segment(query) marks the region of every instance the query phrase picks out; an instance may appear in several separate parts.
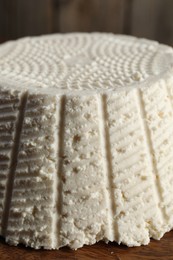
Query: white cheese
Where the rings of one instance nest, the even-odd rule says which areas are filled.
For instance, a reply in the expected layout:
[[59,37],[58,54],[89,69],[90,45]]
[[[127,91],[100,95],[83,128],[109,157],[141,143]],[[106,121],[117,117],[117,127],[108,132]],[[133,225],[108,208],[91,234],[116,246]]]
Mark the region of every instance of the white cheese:
[[89,34],[63,34],[26,38],[0,45],[0,233],[8,243],[15,245],[19,243],[36,248],[58,249],[64,245],[76,249],[86,244],[93,244],[98,240],[113,241],[130,246],[148,245],[150,238],[160,239],[168,231],[173,228],[173,196],[172,192],[173,176],[173,54],[172,48],[148,40],[119,35],[95,33]]

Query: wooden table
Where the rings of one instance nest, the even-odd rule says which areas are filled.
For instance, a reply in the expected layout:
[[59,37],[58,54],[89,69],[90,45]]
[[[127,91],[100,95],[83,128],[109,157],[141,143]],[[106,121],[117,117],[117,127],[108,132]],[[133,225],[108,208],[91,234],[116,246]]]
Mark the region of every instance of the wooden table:
[[24,259],[33,260],[58,260],[56,259],[65,260],[88,260],[92,259],[97,260],[97,259],[102,260],[145,260],[143,259],[150,260],[173,260],[173,231],[168,233],[159,241],[152,240],[148,246],[144,246],[132,248],[129,248],[125,246],[119,246],[115,243],[109,243],[108,245],[103,242],[99,242],[92,246],[86,246],[76,251],[74,251],[66,247],[59,250],[54,250],[50,251],[46,250],[35,250],[30,248],[26,248],[23,246],[13,247],[15,246],[10,246],[5,243],[3,238],[0,238],[0,260],[26,260]]

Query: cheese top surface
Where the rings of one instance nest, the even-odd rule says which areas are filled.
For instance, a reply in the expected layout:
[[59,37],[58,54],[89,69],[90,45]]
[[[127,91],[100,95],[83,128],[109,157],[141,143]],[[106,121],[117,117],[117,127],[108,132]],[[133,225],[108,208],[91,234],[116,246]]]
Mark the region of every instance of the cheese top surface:
[[16,41],[12,41],[1,45],[0,50],[0,76],[9,80],[13,80],[32,83],[43,88],[54,87],[63,90],[112,90],[119,87],[133,85],[134,82],[144,81],[151,76],[160,74],[173,65],[173,50],[169,47],[150,40],[140,39],[134,37],[100,33],[74,33],[72,34],[59,34],[28,38],[24,38]]

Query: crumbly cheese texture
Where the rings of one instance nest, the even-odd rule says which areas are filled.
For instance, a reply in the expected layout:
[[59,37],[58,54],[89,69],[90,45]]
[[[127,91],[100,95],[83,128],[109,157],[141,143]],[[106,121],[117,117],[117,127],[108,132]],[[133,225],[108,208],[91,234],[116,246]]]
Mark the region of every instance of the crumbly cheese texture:
[[165,233],[173,228],[173,65],[173,48],[155,42],[127,36],[97,33],[71,33],[25,38],[0,45],[0,233],[8,243],[15,245],[20,243],[35,248],[58,249],[64,245],[76,249],[86,244],[93,244],[100,240],[122,243],[128,246],[148,245],[150,238],[160,239]]

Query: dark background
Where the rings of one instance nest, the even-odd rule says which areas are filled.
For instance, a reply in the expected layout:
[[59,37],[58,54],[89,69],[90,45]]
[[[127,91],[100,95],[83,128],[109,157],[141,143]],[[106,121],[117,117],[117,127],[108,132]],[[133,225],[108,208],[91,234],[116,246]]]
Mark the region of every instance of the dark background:
[[153,39],[173,46],[173,0],[0,0],[0,43],[8,40],[30,35],[36,35],[60,32],[84,31],[88,32],[93,31],[109,32],[127,34]]

